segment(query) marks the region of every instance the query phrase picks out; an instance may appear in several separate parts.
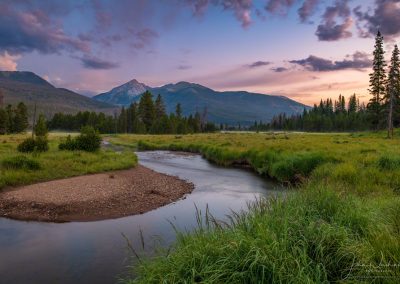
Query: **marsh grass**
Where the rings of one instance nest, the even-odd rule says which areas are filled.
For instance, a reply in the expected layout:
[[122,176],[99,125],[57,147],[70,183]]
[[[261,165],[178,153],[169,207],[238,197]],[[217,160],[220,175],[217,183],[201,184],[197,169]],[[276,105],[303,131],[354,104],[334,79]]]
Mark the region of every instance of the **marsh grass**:
[[27,135],[20,135],[0,136],[0,189],[6,186],[15,186],[62,178],[113,170],[130,168],[137,164],[137,158],[135,154],[129,151],[121,154],[106,150],[101,150],[93,153],[89,153],[81,151],[62,151],[58,150],[58,145],[61,140],[61,135],[53,135],[49,137],[50,141],[49,144],[50,148],[48,152],[42,153],[21,154],[17,152],[17,145],[27,137]]
[[171,136],[122,135],[111,137],[110,140],[142,149],[153,150],[159,149],[187,151],[200,153],[211,161],[226,166],[245,161],[259,174],[269,176],[283,182],[296,182],[297,189],[283,198],[256,201],[250,205],[247,213],[232,213],[229,224],[212,222],[200,223],[198,229],[191,233],[177,232],[177,241],[169,255],[161,254],[153,258],[145,260],[135,268],[135,276],[128,283],[322,283],[338,282],[360,283],[398,283],[400,279],[400,145],[399,139],[387,140],[384,133],[320,134],[290,133],[222,133],[185,135],[178,140]]

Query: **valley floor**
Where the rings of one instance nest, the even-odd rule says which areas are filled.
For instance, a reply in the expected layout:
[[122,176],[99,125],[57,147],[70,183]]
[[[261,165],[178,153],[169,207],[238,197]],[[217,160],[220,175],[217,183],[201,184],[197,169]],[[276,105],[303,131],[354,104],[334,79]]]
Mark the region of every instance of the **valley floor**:
[[250,205],[247,213],[232,214],[230,223],[221,223],[211,217],[208,222],[200,223],[198,229],[191,233],[178,233],[177,241],[171,250],[152,258],[143,260],[134,267],[134,275],[126,283],[328,283],[332,282],[371,283],[400,283],[400,142],[398,134],[393,140],[386,139],[385,133],[347,133],[333,134],[283,133],[220,133],[216,134],[177,135],[120,135],[109,138],[111,142],[148,150],[160,149],[200,153],[209,160],[224,166],[247,164],[260,174],[294,186],[293,191],[284,198],[261,200]]

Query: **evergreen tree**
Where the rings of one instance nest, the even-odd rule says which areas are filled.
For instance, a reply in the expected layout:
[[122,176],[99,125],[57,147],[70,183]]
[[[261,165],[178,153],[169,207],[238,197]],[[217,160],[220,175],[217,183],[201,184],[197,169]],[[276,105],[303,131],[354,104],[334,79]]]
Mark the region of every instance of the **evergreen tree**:
[[384,103],[385,109],[387,113],[387,123],[388,137],[393,139],[393,122],[395,114],[395,106],[399,104],[400,78],[400,67],[399,54],[399,50],[396,44],[391,58],[391,62],[388,75],[387,87],[386,88],[386,93],[384,97]]
[[372,96],[367,106],[368,111],[370,119],[374,129],[378,129],[379,127],[381,116],[381,106],[382,98],[384,94],[385,90],[386,78],[385,69],[386,63],[384,58],[383,41],[383,37],[379,30],[375,40],[375,49],[373,53],[374,58],[373,61],[373,71],[370,75],[370,87],[369,91]]
[[159,94],[156,99],[155,104],[155,110],[156,118],[159,119],[160,119],[166,114],[165,105],[162,98],[160,94]]
[[357,97],[356,99],[356,94],[352,94],[354,95],[350,96],[348,104],[348,112],[349,114],[354,113],[357,111],[358,106]]
[[182,112],[181,105],[179,102],[176,106],[176,110],[175,113],[177,118],[180,119],[182,116]]
[[118,132],[121,133],[127,133],[127,113],[124,107],[122,107],[121,112],[118,119]]
[[28,116],[27,109],[26,105],[22,102],[20,102],[14,112],[15,113],[14,118],[14,132],[19,133],[20,133],[26,130],[28,126]]
[[5,132],[9,133],[7,134],[14,133],[15,129],[14,124],[14,113],[11,105],[9,103],[6,108],[6,115],[7,115],[6,119],[7,119],[6,123],[7,131]]
[[141,120],[144,124],[146,128],[146,131],[150,129],[153,123],[155,115],[155,110],[152,95],[149,91],[146,91],[141,97],[138,108],[139,114]]
[[7,114],[5,110],[1,108],[0,109],[0,135],[3,135],[7,133]]
[[35,126],[34,132],[36,136],[41,137],[46,137],[48,133],[47,125],[46,123],[46,119],[44,115],[42,114],[40,114],[37,122]]

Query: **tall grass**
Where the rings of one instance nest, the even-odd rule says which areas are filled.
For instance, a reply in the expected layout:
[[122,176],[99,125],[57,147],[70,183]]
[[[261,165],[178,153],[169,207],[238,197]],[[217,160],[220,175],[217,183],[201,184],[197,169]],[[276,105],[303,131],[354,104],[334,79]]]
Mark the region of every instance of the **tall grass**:
[[[392,208],[399,208],[400,204],[398,199],[388,203],[381,207],[375,207],[373,203],[366,204],[354,197],[341,197],[332,189],[313,187],[306,192],[296,193],[284,199],[261,200],[249,206],[249,212],[232,216],[230,225],[202,226],[190,234],[180,232],[173,252],[167,256],[159,256],[139,264],[135,271],[139,277],[127,283],[192,283],[196,282],[207,283],[319,283],[338,282],[346,280],[360,281],[367,277],[374,279],[386,275],[389,283],[393,276],[400,276],[399,267],[387,265],[399,263],[400,255],[398,250],[390,253],[386,250],[398,248],[400,235],[386,234],[385,243],[380,243],[382,236],[379,232],[398,230],[398,223],[389,218],[385,218],[385,213]],[[387,272],[371,271],[363,268],[363,265],[386,268]],[[375,257],[384,250],[385,258]]]
[[15,148],[27,135],[11,135],[7,136],[0,136],[0,189],[6,186],[16,186],[55,179],[120,169],[132,167],[137,164],[137,156],[131,151],[124,153],[116,153],[113,151],[101,150],[95,153],[89,153],[81,151],[62,151],[58,150],[58,145],[60,141],[60,136],[56,135],[50,135],[50,151],[43,153],[37,153],[20,155]]
[[180,233],[171,253],[148,259],[136,267],[135,276],[128,283],[325,283],[333,282],[398,283],[400,278],[400,140],[386,140],[384,133],[338,134],[243,134],[230,134],[214,134],[186,135],[177,140],[172,136],[117,136],[111,139],[120,143],[136,145],[141,149],[164,149],[197,152],[213,162],[226,166],[245,162],[261,175],[267,175],[283,182],[296,182],[300,187],[283,199],[260,200],[250,205],[247,213],[233,214],[229,224],[200,225],[193,233]]

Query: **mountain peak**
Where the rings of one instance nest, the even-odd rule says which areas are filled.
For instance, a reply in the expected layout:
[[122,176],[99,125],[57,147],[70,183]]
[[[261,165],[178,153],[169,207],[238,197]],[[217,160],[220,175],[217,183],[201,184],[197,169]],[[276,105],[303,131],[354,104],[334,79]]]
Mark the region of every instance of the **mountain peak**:
[[93,97],[96,100],[106,102],[117,105],[124,105],[132,101],[135,97],[139,96],[151,88],[135,79],[133,79],[128,82],[114,88],[108,92],[103,93]]
[[5,80],[23,83],[27,83],[32,84],[48,87],[55,87],[52,85],[47,81],[41,77],[34,73],[29,71],[0,71],[0,80]]
[[212,91],[211,89],[206,87],[199,84],[189,82],[185,81],[181,81],[174,84],[168,84],[162,87],[162,88],[166,88],[171,91],[178,91],[189,88],[200,90],[208,90]]

